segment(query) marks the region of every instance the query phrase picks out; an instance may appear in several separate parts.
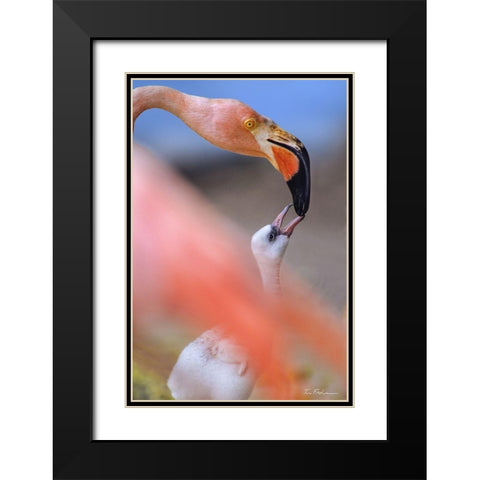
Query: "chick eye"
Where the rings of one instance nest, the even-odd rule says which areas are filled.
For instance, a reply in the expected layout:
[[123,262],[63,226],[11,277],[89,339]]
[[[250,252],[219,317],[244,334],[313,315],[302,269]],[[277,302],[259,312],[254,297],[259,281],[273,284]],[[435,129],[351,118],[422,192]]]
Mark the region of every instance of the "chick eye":
[[272,232],[271,232],[268,237],[269,242],[272,242],[275,238],[275,234]]
[[251,130],[255,128],[256,126],[256,120],[252,118],[244,121],[244,125],[246,129]]

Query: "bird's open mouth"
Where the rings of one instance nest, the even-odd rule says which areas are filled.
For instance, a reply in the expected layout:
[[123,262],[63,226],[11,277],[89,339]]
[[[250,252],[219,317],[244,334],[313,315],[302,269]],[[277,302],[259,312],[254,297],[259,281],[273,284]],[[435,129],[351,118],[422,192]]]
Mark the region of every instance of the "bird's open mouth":
[[276,227],[281,235],[285,235],[290,237],[293,232],[295,228],[304,218],[304,216],[298,216],[289,223],[286,227],[282,228],[282,223],[288,211],[294,204],[288,204],[280,213],[272,223],[272,227]]
[[267,141],[272,144],[272,151],[279,170],[282,174],[291,192],[294,206],[296,213],[301,216],[305,215],[309,208],[310,196],[310,162],[308,153],[302,142],[292,135],[282,131],[284,135],[276,134],[274,139],[269,137]]

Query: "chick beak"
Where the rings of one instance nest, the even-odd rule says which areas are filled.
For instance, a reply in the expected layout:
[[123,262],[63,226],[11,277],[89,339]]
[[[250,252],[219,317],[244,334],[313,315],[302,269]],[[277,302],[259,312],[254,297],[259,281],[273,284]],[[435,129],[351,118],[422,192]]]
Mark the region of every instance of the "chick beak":
[[300,216],[304,216],[308,210],[310,199],[310,162],[308,153],[302,142],[292,135],[274,124],[272,128],[272,133],[267,140],[272,146],[272,152],[279,171],[283,176],[291,192],[294,206],[296,213]]
[[298,216],[289,223],[286,227],[282,229],[282,223],[288,211],[294,204],[288,204],[280,213],[272,223],[272,226],[277,228],[281,235],[285,235],[290,238],[295,228],[304,218],[304,216]]

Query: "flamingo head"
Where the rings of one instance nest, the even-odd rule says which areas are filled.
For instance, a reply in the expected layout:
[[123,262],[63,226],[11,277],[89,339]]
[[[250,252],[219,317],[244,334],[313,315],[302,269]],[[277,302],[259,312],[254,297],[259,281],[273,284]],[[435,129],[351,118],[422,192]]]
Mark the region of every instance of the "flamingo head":
[[203,117],[204,124],[202,128],[194,128],[199,134],[213,144],[227,150],[244,155],[264,157],[281,173],[291,192],[294,206],[296,213],[301,216],[305,215],[309,207],[310,193],[310,162],[308,153],[302,142],[293,135],[283,129],[270,119],[258,113],[247,105],[237,100],[229,99],[203,99],[208,101],[208,117]]
[[263,227],[252,236],[251,243],[252,252],[259,262],[270,261],[276,263],[282,259],[288,245],[290,237],[298,224],[303,220],[304,216],[298,216],[290,222],[287,226],[282,228],[282,223],[289,209],[294,204],[288,204],[271,224]]

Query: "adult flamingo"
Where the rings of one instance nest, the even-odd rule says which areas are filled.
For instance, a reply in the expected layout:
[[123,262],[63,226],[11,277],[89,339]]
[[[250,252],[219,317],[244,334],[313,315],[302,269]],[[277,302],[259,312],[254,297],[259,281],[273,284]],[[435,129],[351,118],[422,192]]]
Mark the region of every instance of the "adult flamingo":
[[310,194],[310,165],[308,153],[301,141],[281,128],[268,118],[258,113],[246,104],[234,99],[213,99],[186,94],[165,86],[146,86],[133,89],[133,123],[143,111],[153,108],[159,108],[174,114],[199,135],[214,145],[232,152],[250,156],[264,157],[281,173],[291,192],[295,209],[298,215],[304,216],[309,208]]

